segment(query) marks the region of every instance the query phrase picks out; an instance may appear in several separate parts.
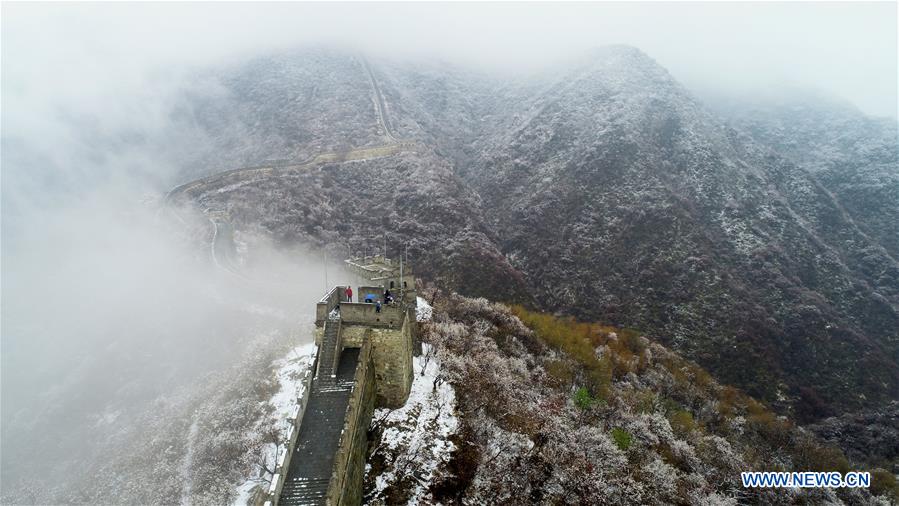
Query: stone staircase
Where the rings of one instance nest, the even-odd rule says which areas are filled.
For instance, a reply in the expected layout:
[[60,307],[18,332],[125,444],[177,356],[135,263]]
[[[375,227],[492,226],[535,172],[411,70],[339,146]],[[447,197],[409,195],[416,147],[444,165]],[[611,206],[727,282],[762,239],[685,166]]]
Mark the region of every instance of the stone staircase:
[[324,504],[328,489],[330,477],[325,478],[299,478],[285,482],[284,486],[281,493],[280,504],[291,505],[317,505]]
[[340,325],[339,319],[328,319],[324,325],[324,332],[318,360],[318,369],[316,373],[316,384],[320,379],[336,377],[336,370],[337,348],[338,344]]
[[[285,481],[278,502],[278,506],[299,506],[324,505],[333,467],[335,452],[337,448],[354,382],[359,349],[346,349],[338,358],[334,356],[339,331],[336,321],[330,320],[326,324],[325,332],[320,353],[318,373],[314,379],[303,421]],[[332,350],[330,366],[322,366],[326,349]],[[333,329],[328,336],[329,327]]]

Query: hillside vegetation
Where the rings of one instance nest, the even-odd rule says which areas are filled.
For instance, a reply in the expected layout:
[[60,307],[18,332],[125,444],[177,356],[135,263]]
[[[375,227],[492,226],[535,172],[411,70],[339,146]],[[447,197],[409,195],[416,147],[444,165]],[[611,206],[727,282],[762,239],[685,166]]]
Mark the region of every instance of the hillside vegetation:
[[[708,107],[651,58],[634,47],[614,46],[590,52],[573,64],[527,79],[501,79],[442,66],[369,61],[398,137],[416,141],[419,148],[390,156],[324,164],[308,171],[253,177],[231,186],[212,185],[195,195],[202,208],[229,216],[238,230],[256,230],[282,243],[311,245],[341,257],[382,248],[386,236],[389,255],[395,256],[404,243],[421,276],[465,295],[528,303],[585,320],[601,319],[622,327],[633,327],[698,363],[719,380],[736,386],[802,424],[888,405],[899,390],[899,270],[895,242],[899,212],[899,141],[895,124],[872,120],[850,108],[836,108],[811,98],[797,108],[790,102],[770,107],[776,113],[742,115]],[[253,133],[233,142],[232,132],[217,130],[218,115],[202,115],[222,157],[239,150],[235,163],[306,156],[306,139],[317,149],[376,144],[378,120],[368,77],[356,56],[312,51],[257,60],[249,67],[222,71],[229,103],[238,104]],[[292,106],[273,115],[268,108],[322,96],[315,122]],[[258,74],[279,84],[265,87],[248,78]]]
[[[417,500],[434,503],[645,504],[819,504],[823,503],[888,504],[899,496],[890,474],[878,469],[871,492],[850,489],[777,491],[742,488],[739,472],[749,470],[855,471],[839,449],[826,445],[740,390],[718,383],[702,368],[635,331],[569,319],[456,295],[436,295],[432,322],[423,325],[424,340],[432,346],[441,369],[440,378],[455,386],[457,431],[450,439],[456,445],[439,478],[431,482],[426,499]],[[396,479],[386,488],[391,502],[405,502],[414,486],[415,469],[408,469],[403,479]]]

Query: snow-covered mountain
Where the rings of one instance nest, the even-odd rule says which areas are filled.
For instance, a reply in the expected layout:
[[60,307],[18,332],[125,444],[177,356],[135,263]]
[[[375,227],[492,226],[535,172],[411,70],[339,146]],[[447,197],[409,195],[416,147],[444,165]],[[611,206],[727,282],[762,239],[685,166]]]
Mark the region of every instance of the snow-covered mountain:
[[[239,227],[260,230],[287,242],[311,243],[341,254],[380,246],[385,234],[392,249],[406,242],[423,275],[461,293],[533,303],[544,309],[641,329],[710,369],[721,380],[743,388],[805,421],[894,400],[899,383],[899,270],[895,248],[899,185],[894,124],[860,117],[857,112],[807,104],[801,109],[830,117],[824,122],[781,106],[777,117],[752,114],[753,124],[706,106],[646,55],[633,47],[613,46],[591,52],[573,64],[544,75],[504,80],[440,66],[373,60],[369,63],[397,136],[419,142],[419,150],[250,181],[231,191],[201,192],[198,198],[206,207],[228,211]],[[370,89],[350,83],[364,80],[364,65],[356,55],[333,55],[355,71],[338,74],[326,66],[313,79],[334,89],[363,95],[341,104],[359,104],[351,113],[329,108],[328,128],[317,134],[333,146],[359,126],[343,125],[346,120],[378,125]],[[230,93],[236,103],[282,103],[311,83],[294,88],[234,87]],[[259,124],[260,132],[274,129],[273,117],[246,109],[248,120]],[[254,155],[260,160],[283,157],[283,151],[262,149]],[[785,124],[796,130],[793,141],[775,133]]]
[[[434,303],[431,320],[422,324],[424,351],[417,360],[413,393],[407,405],[396,411],[385,410],[374,417],[365,492],[366,504],[721,504],[887,504],[896,492],[888,460],[849,462],[834,445],[840,438],[830,437],[829,445],[732,387],[719,384],[704,369],[633,331],[557,317],[433,290],[429,295]],[[863,468],[873,470],[870,489],[801,489],[783,490],[743,488],[739,472],[774,467],[787,470],[839,470]],[[859,420],[866,430],[850,432],[853,443],[880,443],[881,458],[896,458],[887,438],[896,420],[887,413]],[[840,424],[827,424],[832,436]]]
[[[4,503],[247,503],[275,455],[271,437],[305,359],[289,353],[310,338],[299,325],[319,295],[320,249],[336,258],[386,249],[390,257],[406,251],[435,305],[412,402],[400,411],[377,413],[366,495],[373,502],[478,502],[523,496],[532,502],[595,502],[599,496],[623,503],[780,503],[781,495],[743,492],[735,483],[738,470],[765,469],[772,462],[786,469],[881,467],[878,490],[888,494],[891,459],[899,375],[899,156],[896,122],[866,117],[850,106],[808,94],[727,102],[696,96],[638,48],[615,46],[597,49],[536,76],[499,77],[432,62],[402,61],[321,48],[282,52],[202,72],[174,99],[164,135],[97,131],[97,152],[147,149],[181,170],[178,184],[239,167],[264,167],[205,179],[167,196],[163,204],[193,204],[198,220],[186,229],[171,221],[182,248],[150,299],[191,324],[167,327],[144,302],[101,333],[103,353],[91,353],[58,336],[79,333],[61,324],[33,328],[8,318],[35,350],[56,338],[69,369],[45,360],[40,370],[74,371],[61,388],[38,385],[25,370],[11,396],[5,389],[4,454]],[[794,502],[872,502],[863,491],[795,493]],[[129,260],[146,250],[159,257],[153,241],[112,254]],[[35,395],[45,395],[49,412],[28,409]],[[209,266],[210,240],[226,269]],[[4,365],[27,353],[5,347]],[[32,298],[7,301],[23,314]],[[305,271],[288,277],[286,265],[301,264]],[[41,481],[41,472],[58,477],[51,488]],[[108,278],[111,266],[94,260]],[[139,286],[155,286],[149,273]]]

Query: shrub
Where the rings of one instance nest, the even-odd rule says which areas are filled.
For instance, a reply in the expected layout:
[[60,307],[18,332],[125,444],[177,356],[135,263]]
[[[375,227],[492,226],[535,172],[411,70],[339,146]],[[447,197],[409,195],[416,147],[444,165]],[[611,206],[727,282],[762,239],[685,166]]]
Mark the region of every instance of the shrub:
[[873,496],[892,496],[893,499],[899,501],[899,486],[894,475],[888,471],[883,469],[875,469],[871,471],[871,480],[870,491]]
[[581,387],[575,392],[574,397],[574,401],[576,406],[581,409],[584,410],[590,407],[595,401],[595,400],[590,394],[586,387]]
[[613,440],[620,450],[627,451],[633,443],[633,439],[631,435],[625,429],[616,427],[612,429],[611,434]]
[[696,424],[690,412],[682,409],[677,409],[669,417],[669,421],[673,429],[678,435],[683,436],[687,435],[696,428]]
[[655,393],[650,390],[647,390],[640,393],[637,397],[637,410],[638,412],[646,414],[654,412],[655,408],[656,401],[656,397]]
[[753,399],[749,399],[747,407],[748,416],[747,420],[749,425],[760,437],[766,444],[775,449],[787,446],[791,439],[793,426],[789,420],[779,418],[772,412],[768,410],[760,403]]
[[741,394],[736,388],[729,386],[724,386],[718,391],[719,411],[722,416],[729,419],[736,415],[737,408],[741,398]]
[[542,340],[555,349],[564,352],[582,366],[589,382],[588,386],[597,398],[606,399],[610,390],[612,375],[612,364],[607,357],[597,358],[594,350],[596,345],[601,341],[600,328],[594,325],[577,322],[571,319],[558,318],[552,315],[530,311],[520,306],[512,306],[512,312]]
[[632,329],[623,329],[618,334],[620,339],[633,354],[641,354],[646,348],[644,341],[640,336],[640,333]]
[[842,451],[835,447],[821,446],[815,441],[808,438],[801,438],[796,443],[792,451],[794,466],[797,470],[804,471],[818,471],[825,472],[836,471],[844,474],[850,471],[850,466]]
[[548,375],[552,378],[552,382],[556,384],[556,386],[566,387],[572,384],[574,380],[574,372],[569,364],[563,360],[549,360],[545,362],[544,367]]
[[590,388],[596,398],[602,400],[607,399],[611,388],[611,375],[612,367],[609,357],[603,357],[599,359],[594,359],[592,366],[586,369]]

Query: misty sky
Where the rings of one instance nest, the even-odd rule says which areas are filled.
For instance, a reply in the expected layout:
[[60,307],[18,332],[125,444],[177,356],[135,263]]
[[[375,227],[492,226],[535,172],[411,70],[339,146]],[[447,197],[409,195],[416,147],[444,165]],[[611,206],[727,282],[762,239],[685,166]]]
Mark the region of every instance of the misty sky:
[[261,4],[152,4],[130,5],[97,4],[37,5],[4,4],[2,20],[4,106],[18,95],[66,100],[97,100],[111,89],[133,89],[161,69],[181,68],[186,64],[214,64],[267,50],[309,43],[344,43],[391,55],[435,55],[446,60],[503,70],[532,69],[594,46],[619,42],[638,46],[670,70],[675,77],[694,90],[749,92],[771,85],[814,88],[849,100],[868,114],[897,117],[897,14],[896,2],[704,3],[646,3],[462,4],[427,3]]

